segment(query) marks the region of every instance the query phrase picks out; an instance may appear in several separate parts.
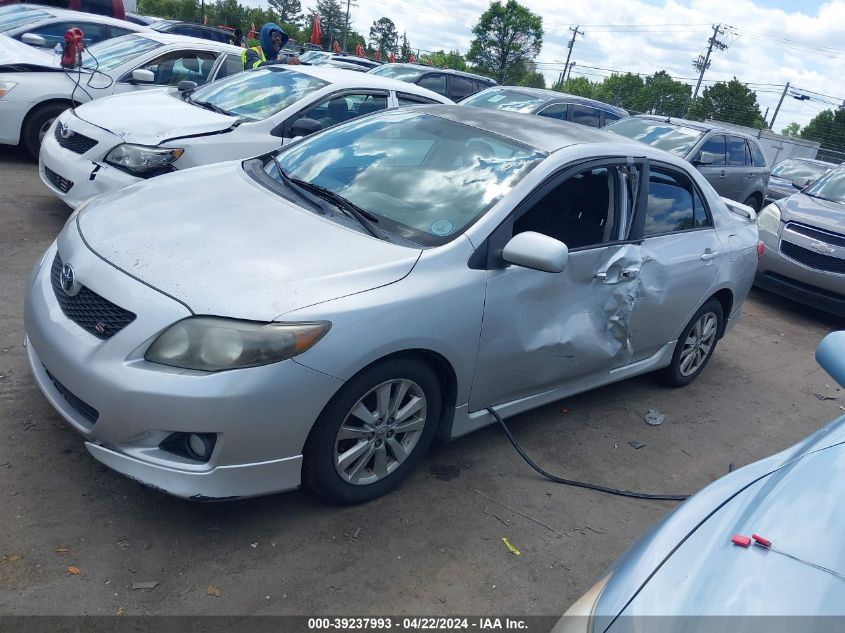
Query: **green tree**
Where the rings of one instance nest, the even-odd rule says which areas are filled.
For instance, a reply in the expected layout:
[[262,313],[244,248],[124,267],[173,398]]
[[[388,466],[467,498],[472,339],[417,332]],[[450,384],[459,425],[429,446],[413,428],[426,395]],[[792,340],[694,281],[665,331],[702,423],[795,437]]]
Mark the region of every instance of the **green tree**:
[[781,134],[787,136],[794,137],[798,137],[800,130],[800,125],[796,122],[791,122],[785,127],[781,130]]
[[645,84],[640,76],[630,73],[624,74],[614,74],[606,78],[600,83],[596,84],[593,90],[593,98],[609,104],[616,105],[637,112],[642,112],[645,108]]
[[449,51],[448,53],[442,50],[435,51],[427,55],[433,66],[442,67],[458,70],[466,70],[467,66],[466,61],[459,51]]
[[526,72],[517,85],[528,87],[540,88],[545,89],[546,87],[546,83],[544,75],[539,72]]
[[582,97],[592,98],[594,93],[595,85],[590,82],[586,77],[577,77],[573,78],[569,77],[563,84],[555,83],[552,88],[554,90]]
[[139,0],[137,4],[137,11],[143,14],[159,16],[163,18],[193,21],[200,21],[200,2],[197,0]]
[[403,33],[401,44],[399,51],[399,60],[407,61],[412,53],[412,50],[408,41],[406,32]]
[[[330,50],[333,40],[336,39],[341,43],[346,16],[345,8],[340,4],[339,0],[317,0],[316,5],[311,16],[307,19],[307,31],[310,35],[313,23],[313,13],[319,15],[322,34],[321,44],[324,49]],[[349,39],[347,36],[347,48],[349,45]]]
[[303,14],[300,0],[268,0],[269,7],[278,15],[278,21],[285,25],[300,28],[304,25],[305,19]]
[[504,4],[499,0],[495,0],[480,17],[472,32],[475,37],[472,41],[467,57],[479,70],[486,71],[501,84],[517,83],[524,73],[525,62],[532,60],[538,55],[542,45],[543,37],[542,18],[514,0],[509,0]]
[[826,110],[819,113],[801,130],[800,137],[804,139],[819,142],[824,148],[839,151],[845,151],[845,109],[837,109],[836,111]]
[[369,40],[374,50],[380,51],[384,55],[390,52],[396,52],[398,45],[398,34],[394,23],[390,18],[382,17],[372,23],[369,32]]
[[697,99],[690,105],[688,116],[693,119],[700,120],[711,119],[719,121],[752,127],[762,128],[765,124],[755,93],[734,77],[730,82],[718,82],[704,90],[701,97]]
[[645,78],[643,94],[643,100],[640,109],[655,114],[665,116],[680,117],[684,115],[691,96],[691,86],[683,82],[672,79],[665,70],[657,71],[653,76]]

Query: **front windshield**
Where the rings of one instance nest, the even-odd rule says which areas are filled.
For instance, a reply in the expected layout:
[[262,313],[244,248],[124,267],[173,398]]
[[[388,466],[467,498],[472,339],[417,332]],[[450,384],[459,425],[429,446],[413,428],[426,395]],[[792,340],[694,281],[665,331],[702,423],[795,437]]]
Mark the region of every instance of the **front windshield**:
[[161,43],[136,35],[127,35],[121,37],[110,39],[92,45],[83,52],[85,57],[82,66],[87,69],[96,69],[106,72],[113,70],[126,62],[163,45]]
[[465,105],[484,108],[513,111],[526,113],[531,112],[545,102],[545,98],[534,96],[517,91],[500,88],[489,88],[468,97],[461,101],[461,105]]
[[787,159],[777,164],[772,170],[771,175],[792,181],[801,178],[807,178],[812,181],[815,180],[829,170],[830,166],[821,165],[793,159]]
[[303,62],[316,63],[316,60],[325,58],[330,56],[330,53],[322,51],[307,51],[298,58]]
[[805,188],[804,193],[813,197],[840,203],[845,203],[845,169],[835,169],[820,178],[806,189]]
[[[289,177],[318,185],[339,194],[376,217],[380,229],[424,245],[444,244],[460,234],[488,210],[547,155],[538,150],[476,128],[427,114],[404,110],[395,110],[353,121],[304,140],[277,155],[282,167]],[[281,180],[273,161],[268,161],[264,168],[271,177]]]
[[615,122],[603,128],[603,130],[613,132],[632,139],[640,141],[680,156],[685,157],[701,138],[706,133],[702,130],[657,120],[634,117],[629,117]]
[[230,77],[207,85],[191,93],[191,101],[209,103],[230,114],[256,121],[269,117],[303,98],[307,95],[328,85],[327,81],[302,73],[273,66],[234,75]]
[[370,71],[372,74],[412,83],[418,79],[430,69],[421,68],[417,68],[409,66],[393,65],[390,64],[381,66]]
[[8,11],[0,14],[0,33],[9,31],[17,27],[30,23],[34,24],[48,18],[52,17],[50,13],[43,11],[23,8],[22,10]]

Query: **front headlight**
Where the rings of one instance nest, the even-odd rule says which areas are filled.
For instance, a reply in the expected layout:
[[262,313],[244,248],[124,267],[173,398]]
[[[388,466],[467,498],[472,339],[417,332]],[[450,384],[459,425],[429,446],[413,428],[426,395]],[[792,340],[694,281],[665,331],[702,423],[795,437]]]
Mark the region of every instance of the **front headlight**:
[[780,209],[776,203],[771,203],[762,209],[757,218],[758,229],[777,234],[779,232],[781,219],[781,214]]
[[183,148],[162,148],[141,146],[127,143],[119,145],[112,149],[104,160],[110,164],[135,174],[142,175],[167,168],[185,152]]
[[265,323],[204,316],[200,317],[190,317],[174,324],[162,333],[149,348],[144,358],[148,361],[176,367],[206,371],[218,371],[264,365],[291,358],[306,351],[319,341],[329,330],[330,322],[294,323]]
[[17,82],[1,80],[0,83],[0,98],[1,98],[14,88],[17,84]]
[[599,600],[613,573],[602,578],[569,608],[553,628],[551,633],[593,633],[593,621]]

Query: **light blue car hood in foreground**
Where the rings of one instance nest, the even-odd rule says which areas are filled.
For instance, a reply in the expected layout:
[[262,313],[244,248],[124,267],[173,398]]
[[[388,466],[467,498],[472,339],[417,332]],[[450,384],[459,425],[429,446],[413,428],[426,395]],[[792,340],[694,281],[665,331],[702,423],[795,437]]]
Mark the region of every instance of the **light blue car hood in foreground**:
[[755,463],[719,479],[679,507],[629,549],[613,566],[613,574],[598,601],[593,631],[663,630],[663,626],[673,629],[706,630],[715,623],[704,618],[644,618],[628,616],[652,616],[845,615],[845,581],[777,553],[753,545],[746,549],[730,543],[734,533],[749,536],[755,533],[772,541],[772,546],[800,558],[845,573],[845,550],[840,543],[845,523],[845,416],[832,422],[792,448]]
[[291,203],[256,183],[244,173],[240,161],[206,166],[157,177],[98,198],[82,210],[77,218],[78,229],[88,247],[111,264],[145,283],[185,303],[195,313],[268,321],[297,309],[393,283],[410,273],[422,250],[384,242]]

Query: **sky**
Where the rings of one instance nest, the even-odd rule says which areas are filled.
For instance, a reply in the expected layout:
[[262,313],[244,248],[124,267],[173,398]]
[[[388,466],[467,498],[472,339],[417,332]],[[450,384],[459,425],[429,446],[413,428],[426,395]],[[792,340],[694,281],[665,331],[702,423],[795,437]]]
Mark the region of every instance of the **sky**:
[[[649,74],[661,69],[694,85],[697,74],[691,62],[705,52],[713,24],[724,24],[727,30],[718,37],[730,47],[714,54],[702,87],[734,77],[756,90],[763,113],[770,107],[769,121],[787,82],[811,100],[798,101],[788,92],[773,127],[778,131],[792,120],[803,125],[823,109],[834,108],[845,101],[845,0],[826,2],[801,0],[519,0],[544,19],[544,44],[537,61],[550,86],[564,66],[571,26],[579,25],[586,35],[577,37],[573,50],[573,76],[583,75],[597,82],[611,70]],[[472,38],[471,30],[490,2],[486,0],[357,0],[358,6],[352,8],[353,28],[366,35],[373,21],[385,15],[393,20],[400,34],[406,30],[411,46],[425,50],[456,49],[465,54]],[[250,4],[261,4],[266,0],[250,0]],[[303,7],[309,7],[309,0],[303,0]]]

